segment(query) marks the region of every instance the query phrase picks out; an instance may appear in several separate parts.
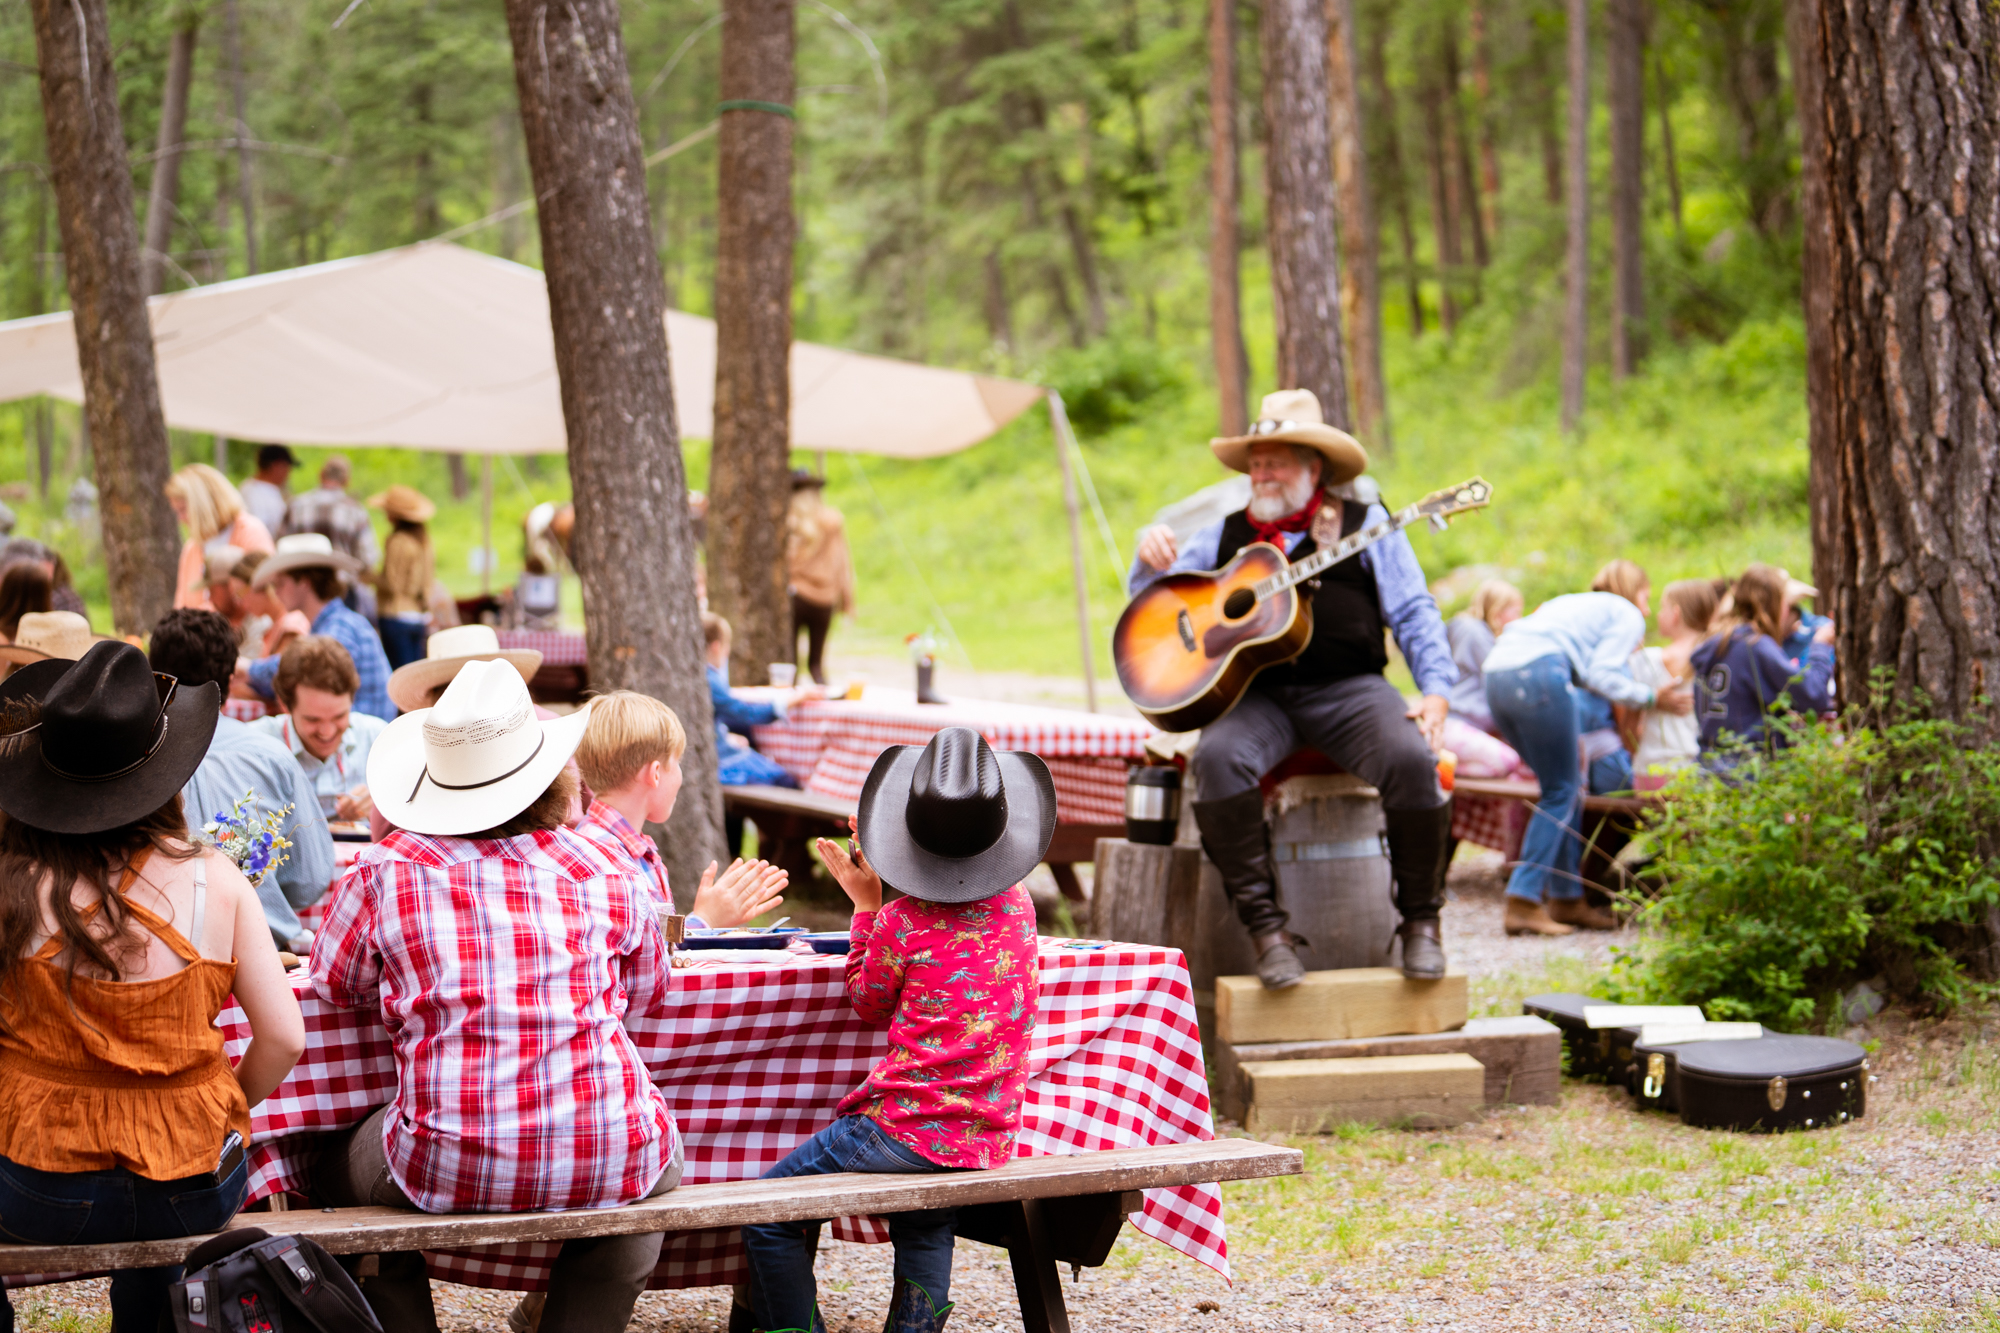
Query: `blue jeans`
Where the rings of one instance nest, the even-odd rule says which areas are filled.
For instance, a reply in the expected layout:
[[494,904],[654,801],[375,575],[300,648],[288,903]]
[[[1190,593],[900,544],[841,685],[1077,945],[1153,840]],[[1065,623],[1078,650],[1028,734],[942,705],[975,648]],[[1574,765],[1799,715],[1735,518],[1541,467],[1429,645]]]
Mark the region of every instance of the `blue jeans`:
[[[810,1329],[817,1300],[813,1261],[821,1221],[745,1225],[741,1232],[750,1267],[752,1297],[761,1330]],[[765,1174],[765,1178],[848,1172],[887,1174],[938,1172],[952,1169],[934,1164],[895,1140],[870,1118],[854,1115],[838,1118]],[[922,1287],[938,1308],[947,1303],[954,1244],[955,1208],[898,1214],[887,1217],[895,1253],[893,1273]]]
[[1520,861],[1512,872],[1506,893],[1538,903],[1548,898],[1575,899],[1583,894],[1580,877],[1582,797],[1583,793],[1578,750],[1578,719],[1568,665],[1562,655],[1550,654],[1519,668],[1486,673],[1487,695],[1500,736],[1521,755],[1537,777],[1542,793],[1524,838]]
[[[229,1175],[219,1182],[209,1175],[174,1181],[152,1181],[124,1169],[76,1173],[50,1173],[22,1166],[0,1156],[0,1242],[43,1245],[102,1244],[181,1237],[219,1231],[239,1211],[247,1195],[247,1158],[239,1158]],[[169,1314],[168,1289],[183,1274],[180,1266],[116,1271],[110,1281],[110,1302],[115,1333],[152,1333]],[[15,1318],[11,1304],[0,1292],[0,1333],[12,1333]]]
[[391,670],[426,657],[428,636],[431,630],[427,620],[406,620],[398,617],[384,616],[379,620],[379,635]]

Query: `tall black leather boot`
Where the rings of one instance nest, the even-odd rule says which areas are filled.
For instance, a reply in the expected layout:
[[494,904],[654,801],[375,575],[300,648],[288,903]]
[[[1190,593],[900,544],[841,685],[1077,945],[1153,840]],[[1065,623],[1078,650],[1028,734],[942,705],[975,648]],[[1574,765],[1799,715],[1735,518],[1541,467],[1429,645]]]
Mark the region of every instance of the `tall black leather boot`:
[[1288,915],[1279,904],[1261,791],[1254,789],[1215,801],[1196,801],[1192,806],[1206,855],[1219,870],[1223,887],[1256,948],[1258,976],[1267,988],[1282,989],[1298,984],[1305,973],[1288,930]]
[[1444,977],[1447,964],[1442,944],[1439,917],[1444,898],[1444,879],[1448,868],[1452,806],[1449,801],[1435,810],[1385,811],[1386,831],[1398,909],[1404,920],[1398,932],[1403,942],[1402,971],[1411,979],[1434,979]]

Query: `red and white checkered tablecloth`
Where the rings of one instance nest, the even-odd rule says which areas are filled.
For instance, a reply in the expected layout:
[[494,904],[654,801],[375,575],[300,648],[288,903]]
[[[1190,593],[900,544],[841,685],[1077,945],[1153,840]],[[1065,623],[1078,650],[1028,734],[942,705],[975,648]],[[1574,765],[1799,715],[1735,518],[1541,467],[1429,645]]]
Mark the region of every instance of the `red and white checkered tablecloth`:
[[[686,1145],[687,1184],[756,1178],[832,1119],[833,1108],[887,1050],[883,1032],[860,1021],[844,999],[844,959],[801,952],[781,965],[753,964],[707,954],[697,967],[675,970],[671,1013],[634,1029],[640,1047],[674,1110]],[[1041,1000],[1019,1142],[1020,1155],[1035,1156],[1213,1139],[1210,1105],[1189,977],[1179,950],[1124,944],[1082,949],[1045,938],[1041,952]],[[334,1009],[311,992],[303,974],[295,974],[307,1022],[307,1052],[283,1085],[253,1112],[251,1199],[305,1187],[322,1134],[352,1126],[392,1098],[396,1084],[392,1047],[376,1013]],[[1228,1276],[1219,1188],[1203,1185],[1147,1191],[1137,1230]],[[432,1276],[476,1286],[530,1290],[544,1287],[556,1244],[517,1244],[430,1255]],[[726,1230],[669,1234],[651,1285],[664,1288],[728,1284],[744,1272],[736,1231]],[[849,1240],[885,1241],[886,1225],[866,1218],[837,1220],[834,1234]],[[240,1056],[250,1036],[244,1015],[232,1004],[220,1018],[232,1059]]]
[[249,723],[271,714],[272,708],[261,700],[243,699],[231,697],[224,700],[222,706],[223,715],[238,721]]
[[1112,823],[1122,821],[1128,761],[1141,759],[1153,727],[1139,720],[1012,703],[957,698],[944,705],[918,705],[912,692],[868,686],[863,699],[805,701],[791,707],[785,720],[755,729],[756,746],[816,794],[856,800],[876,757],[892,744],[923,745],[945,727],[964,726],[978,730],[995,749],[1030,751],[1047,761],[1057,793],[1059,817],[1063,822]]
[[499,630],[497,636],[499,647],[504,650],[533,650],[541,652],[544,665],[583,665],[587,663],[586,639],[584,634],[572,631]]

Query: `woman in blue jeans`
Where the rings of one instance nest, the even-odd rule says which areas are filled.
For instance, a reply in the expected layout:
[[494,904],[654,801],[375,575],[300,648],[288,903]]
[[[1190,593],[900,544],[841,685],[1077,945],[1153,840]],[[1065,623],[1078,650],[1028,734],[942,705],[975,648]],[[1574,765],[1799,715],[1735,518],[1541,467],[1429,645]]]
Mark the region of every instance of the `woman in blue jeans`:
[[1556,597],[1506,628],[1484,664],[1487,698],[1499,733],[1532,768],[1542,788],[1507,890],[1505,928],[1508,934],[1563,935],[1580,925],[1605,930],[1617,924],[1610,913],[1585,902],[1580,874],[1583,785],[1576,692],[1577,685],[1611,702],[1684,714],[1691,710],[1691,695],[1684,684],[1658,692],[1633,680],[1627,662],[1644,640],[1650,588],[1644,572],[1632,562],[1617,559],[1600,570],[1590,592]]

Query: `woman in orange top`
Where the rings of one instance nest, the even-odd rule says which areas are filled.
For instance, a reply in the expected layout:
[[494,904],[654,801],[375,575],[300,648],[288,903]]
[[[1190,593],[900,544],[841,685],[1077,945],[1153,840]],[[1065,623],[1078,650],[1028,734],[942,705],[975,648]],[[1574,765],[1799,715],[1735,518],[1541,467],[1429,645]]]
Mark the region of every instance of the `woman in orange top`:
[[239,492],[215,469],[203,464],[189,464],[175,473],[164,489],[177,518],[189,531],[178,561],[174,608],[212,609],[208,593],[207,560],[210,550],[232,545],[245,552],[272,552],[275,544],[267,526],[244,508]]
[[[205,756],[220,704],[214,684],[181,690],[172,677],[155,676],[138,648],[102,641],[76,662],[54,659],[21,668],[0,688],[0,926],[0,1242],[39,1244],[102,1244],[193,1235],[222,1229],[245,1202],[250,1107],[275,1090],[304,1048],[304,1025],[253,888],[224,855],[188,844],[179,791]],[[110,1284],[113,1327],[126,1331],[160,1328],[179,1267],[117,1271]],[[233,991],[249,1018],[254,1039],[232,1069],[214,1020]],[[13,1328],[12,1308],[0,1294],[0,1333]]]

